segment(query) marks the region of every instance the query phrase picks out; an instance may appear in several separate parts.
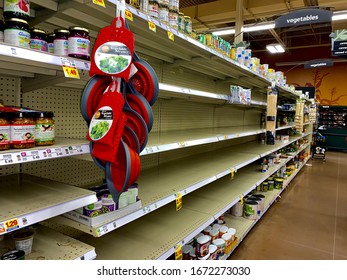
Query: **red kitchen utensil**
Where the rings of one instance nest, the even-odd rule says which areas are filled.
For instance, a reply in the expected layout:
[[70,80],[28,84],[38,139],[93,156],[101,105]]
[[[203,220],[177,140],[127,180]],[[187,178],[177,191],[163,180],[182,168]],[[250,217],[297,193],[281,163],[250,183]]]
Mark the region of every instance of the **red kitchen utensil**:
[[144,149],[147,143],[148,139],[148,129],[146,124],[142,117],[137,113],[135,111],[128,108],[124,108],[123,111],[127,117],[127,120],[126,125],[134,131],[139,141],[140,145],[140,152]]
[[89,124],[94,114],[101,99],[103,94],[107,88],[112,82],[112,77],[108,76],[94,75],[88,82],[84,88],[81,98],[80,105],[80,110],[83,117],[85,121]]
[[106,164],[105,173],[107,186],[112,196],[113,200],[117,203],[119,199],[120,194],[125,191],[129,184],[130,175],[131,171],[131,158],[130,151],[127,145],[122,141],[121,141],[119,146],[119,150],[117,154],[117,158],[114,163],[108,162]]
[[111,25],[101,29],[98,35],[92,52],[91,59],[90,76],[97,75],[101,75],[112,76],[122,78],[128,81],[129,79],[134,49],[134,36],[132,32],[125,27],[125,20],[121,17],[117,17],[113,20]]
[[135,151],[133,149],[129,148],[130,155],[131,159],[131,166],[130,175],[129,179],[128,186],[133,184],[137,181],[140,174],[140,158],[139,154]]
[[129,126],[125,125],[122,137],[122,140],[132,149],[138,153],[140,153],[140,144],[136,134],[135,133]]
[[146,98],[150,105],[153,105],[156,101],[158,97],[159,91],[159,86],[158,79],[154,70],[147,62],[134,56],[133,58],[133,62],[138,71],[131,77],[130,82],[136,91],[141,94]]
[[138,113],[144,120],[147,126],[149,132],[151,131],[153,124],[153,114],[152,109],[147,100],[140,94],[136,92],[132,93],[128,92],[125,97],[126,97],[126,102],[129,106],[132,109]]
[[92,119],[89,125],[89,129],[88,140],[96,142],[93,148],[92,155],[100,160],[113,162],[115,160],[115,156],[117,152],[119,142],[124,129],[125,123],[128,120],[123,112],[123,109],[125,102],[123,95],[119,92],[120,86],[120,78],[113,80],[107,89],[102,95]]

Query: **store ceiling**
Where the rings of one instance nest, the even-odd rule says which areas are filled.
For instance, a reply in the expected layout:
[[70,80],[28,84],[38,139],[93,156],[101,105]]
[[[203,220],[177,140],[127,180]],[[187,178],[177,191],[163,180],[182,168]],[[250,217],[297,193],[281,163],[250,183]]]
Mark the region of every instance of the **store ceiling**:
[[[321,46],[330,48],[331,41],[329,36],[333,29],[347,28],[347,21],[336,21],[331,24],[320,24],[308,25],[292,28],[286,28],[269,30],[247,33],[243,33],[243,40],[249,42],[251,49],[256,53],[266,51],[265,45],[281,41],[285,44],[287,50],[293,53],[297,50]],[[237,16],[236,7],[237,0],[180,0],[180,11],[192,18],[193,24],[193,29],[199,32],[210,32],[221,29],[225,29],[234,27]],[[244,24],[258,24],[268,21],[272,21],[281,15],[297,9],[312,7],[318,7],[331,10],[333,12],[347,10],[347,0],[247,0],[243,0],[243,20]],[[235,35],[222,36],[222,38],[233,43]]]

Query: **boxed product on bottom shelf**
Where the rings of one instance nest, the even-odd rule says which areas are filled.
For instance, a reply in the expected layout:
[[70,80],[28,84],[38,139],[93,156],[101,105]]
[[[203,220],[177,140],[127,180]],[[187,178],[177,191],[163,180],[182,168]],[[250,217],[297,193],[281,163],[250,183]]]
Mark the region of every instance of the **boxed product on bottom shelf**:
[[137,184],[135,184],[122,193],[117,203],[114,202],[112,196],[108,190],[106,185],[104,184],[102,185],[89,188],[89,190],[95,191],[98,201],[81,208],[62,214],[66,217],[88,226],[95,226],[101,224],[106,221],[113,220],[119,218],[136,211],[142,207],[142,204],[138,197],[138,188]]

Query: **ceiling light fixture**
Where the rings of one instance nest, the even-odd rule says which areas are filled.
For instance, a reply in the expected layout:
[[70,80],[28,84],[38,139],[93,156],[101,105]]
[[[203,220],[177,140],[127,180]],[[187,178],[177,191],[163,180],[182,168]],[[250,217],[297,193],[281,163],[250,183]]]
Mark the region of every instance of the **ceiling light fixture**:
[[347,19],[347,13],[343,13],[345,14],[334,14],[332,17],[332,21],[344,20]]
[[[251,32],[257,31],[274,29],[275,28],[275,24],[272,20],[272,22],[266,22],[266,24],[262,24],[254,25],[255,24],[244,25],[241,30],[246,33]],[[344,11],[334,12],[332,17],[332,21],[344,20],[347,19],[347,12],[345,9]],[[233,29],[228,29],[220,30],[212,32],[212,34],[219,36],[234,34],[235,34],[235,29],[231,28]]]
[[282,45],[278,44],[270,44],[266,46],[267,50],[271,53],[284,53],[285,51],[285,50]]

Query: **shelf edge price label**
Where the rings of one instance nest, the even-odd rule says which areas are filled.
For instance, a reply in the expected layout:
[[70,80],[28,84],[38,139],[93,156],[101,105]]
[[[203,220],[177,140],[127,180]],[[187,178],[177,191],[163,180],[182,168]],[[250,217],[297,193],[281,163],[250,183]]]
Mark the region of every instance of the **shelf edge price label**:
[[105,0],[93,0],[93,2],[92,0],[93,4],[101,6],[105,8],[106,7],[104,1]]
[[183,258],[182,248],[180,244],[177,244],[175,247],[175,260],[182,260]]
[[69,78],[80,79],[80,77],[77,69],[75,64],[73,60],[66,58],[61,57],[61,61],[64,74],[65,77]]
[[19,223],[17,218],[16,218],[9,220],[5,222],[4,221],[6,232],[10,232],[15,230],[19,228]]
[[244,204],[244,198],[242,194],[240,196],[240,200],[242,207]]
[[231,179],[234,179],[235,173],[236,172],[235,168],[231,168],[230,170],[231,174]]
[[156,27],[155,23],[149,20],[148,22],[148,26],[151,31],[156,32]]
[[133,21],[133,15],[131,11],[127,10],[125,10],[125,15],[126,19],[131,20],[129,21]]
[[176,211],[177,211],[181,210],[183,205],[183,200],[182,195],[179,191],[176,195]]
[[168,37],[171,41],[174,41],[175,40],[174,35],[171,30],[169,30],[167,31]]

